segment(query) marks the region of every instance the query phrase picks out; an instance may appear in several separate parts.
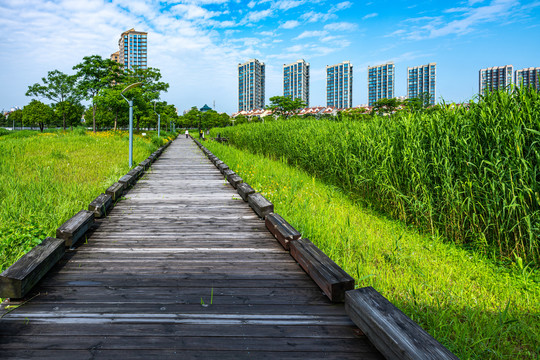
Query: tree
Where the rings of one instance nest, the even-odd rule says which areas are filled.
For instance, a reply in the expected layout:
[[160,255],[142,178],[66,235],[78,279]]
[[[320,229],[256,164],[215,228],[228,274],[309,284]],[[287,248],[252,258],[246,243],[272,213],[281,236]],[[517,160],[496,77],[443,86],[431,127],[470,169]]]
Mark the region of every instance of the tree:
[[96,103],[103,108],[108,109],[114,116],[114,130],[116,130],[118,126],[118,118],[121,113],[127,113],[128,109],[128,105],[125,100],[121,97],[121,93],[123,85],[119,86],[115,86],[110,88],[105,88],[96,98]]
[[22,128],[23,115],[23,111],[22,109],[18,109],[16,110],[11,112],[8,116],[8,125],[11,124],[15,124],[16,127],[20,123]]
[[[42,98],[46,98],[57,104],[65,102],[78,103],[80,97],[75,86],[77,80],[76,76],[64,74],[58,70],[48,71],[47,77],[42,78],[43,85],[38,83],[28,87],[26,94],[26,96],[36,96]],[[63,129],[66,130],[66,114],[62,111],[67,107],[59,107],[63,121]]]
[[302,108],[306,106],[306,105],[301,99],[297,98],[293,100],[289,97],[283,96],[274,96],[269,99],[271,104],[266,108],[272,110],[274,115],[279,117],[280,116],[295,114]]
[[23,120],[26,124],[30,125],[37,124],[39,127],[41,132],[43,132],[45,124],[51,120],[53,116],[53,112],[51,108],[47,105],[37,100],[33,100],[23,108]]
[[6,126],[7,124],[7,119],[5,115],[4,116],[4,111],[1,111],[0,114],[0,126]]
[[73,129],[73,126],[81,126],[81,119],[86,107],[79,103],[72,103],[68,101],[64,101],[52,106],[55,115],[62,120],[64,127],[69,126]]
[[397,108],[400,104],[399,100],[395,98],[382,98],[374,103],[372,108],[373,110],[371,111],[381,114],[387,113],[392,114]]
[[93,131],[96,132],[96,122],[95,115],[96,111],[95,96],[103,89],[114,86],[114,84],[119,83],[122,79],[122,70],[119,63],[116,62],[109,59],[103,59],[100,55],[85,56],[82,62],[74,66],[72,70],[77,70],[76,76],[77,78],[77,87],[80,94],[87,100],[92,100],[92,109]]

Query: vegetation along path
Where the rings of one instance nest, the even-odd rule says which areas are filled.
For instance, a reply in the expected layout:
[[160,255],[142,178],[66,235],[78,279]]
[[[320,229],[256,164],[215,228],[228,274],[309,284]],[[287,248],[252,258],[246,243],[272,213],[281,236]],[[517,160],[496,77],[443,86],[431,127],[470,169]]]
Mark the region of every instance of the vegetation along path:
[[212,358],[235,359],[239,358],[376,359],[381,357],[346,315],[342,304],[332,304],[308,276],[266,229],[264,223],[223,179],[222,175],[203,155],[191,140],[178,138],[137,184],[104,220],[98,221],[95,229],[85,242],[63,259],[38,285],[28,301],[0,318],[0,358],[112,358]]

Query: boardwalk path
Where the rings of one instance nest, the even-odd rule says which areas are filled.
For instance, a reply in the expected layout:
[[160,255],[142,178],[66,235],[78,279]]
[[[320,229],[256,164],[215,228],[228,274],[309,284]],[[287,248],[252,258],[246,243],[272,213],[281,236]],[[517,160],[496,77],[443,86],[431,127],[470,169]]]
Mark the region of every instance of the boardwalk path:
[[191,140],[180,138],[173,143],[152,168],[98,226],[86,243],[70,254],[38,286],[39,295],[0,320],[0,358],[18,357],[58,358],[209,358],[232,359],[244,358],[301,359],[374,359],[380,357],[363,336],[358,336],[356,328],[345,314],[343,306],[331,304],[314,283],[276,241],[250,208],[224,180],[219,172],[203,155]]

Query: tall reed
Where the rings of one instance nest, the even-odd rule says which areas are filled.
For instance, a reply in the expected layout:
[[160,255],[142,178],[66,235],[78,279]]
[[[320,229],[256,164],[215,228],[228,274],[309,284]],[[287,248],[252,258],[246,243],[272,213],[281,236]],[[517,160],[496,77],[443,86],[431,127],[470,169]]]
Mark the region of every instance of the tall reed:
[[213,130],[229,138],[231,143],[238,147],[277,158],[286,158],[289,163],[294,164],[327,181],[339,186],[377,209],[397,218],[417,225],[435,234],[441,234],[457,243],[468,244],[498,258],[521,258],[526,262],[538,264],[540,260],[539,244],[540,234],[540,95],[535,90],[516,90],[510,93],[500,92],[488,94],[469,106],[446,107],[430,114],[401,112],[389,117],[377,117],[360,121],[344,120],[340,122],[326,120],[298,119],[283,121],[269,121]]

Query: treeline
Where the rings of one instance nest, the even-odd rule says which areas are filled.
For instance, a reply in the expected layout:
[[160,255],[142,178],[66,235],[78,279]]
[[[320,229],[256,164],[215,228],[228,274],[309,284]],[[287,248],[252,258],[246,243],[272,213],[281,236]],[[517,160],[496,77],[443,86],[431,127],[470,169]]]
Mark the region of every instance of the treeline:
[[378,210],[459,243],[467,244],[496,258],[510,259],[519,264],[540,262],[539,242],[540,238],[540,94],[532,89],[516,89],[511,92],[498,92],[486,95],[466,106],[442,106],[429,112],[401,111],[389,116],[366,117],[359,121],[345,115],[338,121],[292,118],[285,121],[267,121],[263,124],[256,124],[217,129],[235,146],[279,158],[284,158],[311,173],[339,186]]
[[[74,74],[66,74],[58,70],[49,71],[46,77],[41,78],[41,82],[29,86],[26,95],[32,98],[31,102],[22,109],[11,112],[7,118],[3,114],[0,118],[0,125],[7,126],[35,126],[43,130],[47,126],[61,126],[65,128],[80,125],[83,115],[87,125],[92,124],[94,132],[98,128],[115,128],[128,126],[128,104],[121,96],[122,91],[129,85],[136,83],[139,85],[123,93],[126,97],[133,100],[135,125],[137,129],[141,127],[157,127],[157,117],[156,112],[161,114],[162,123],[165,128],[171,121],[177,121],[177,115],[175,107],[163,101],[159,101],[160,93],[167,91],[169,84],[162,82],[160,70],[155,68],[141,69],[124,69],[122,65],[109,59],[105,59],[98,55],[85,56],[80,64],[73,66]],[[91,105],[87,109],[80,103],[84,100],[90,101]],[[43,101],[51,102],[46,105]]]

